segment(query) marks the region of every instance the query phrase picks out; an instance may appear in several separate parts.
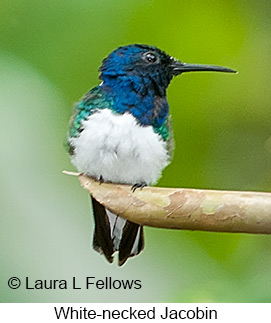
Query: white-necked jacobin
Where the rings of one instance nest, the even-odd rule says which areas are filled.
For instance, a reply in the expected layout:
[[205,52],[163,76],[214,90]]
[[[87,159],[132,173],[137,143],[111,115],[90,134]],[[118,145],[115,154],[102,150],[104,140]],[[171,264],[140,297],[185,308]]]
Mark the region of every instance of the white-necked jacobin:
[[[168,103],[166,96],[166,90],[172,78],[185,72],[200,71],[211,71],[235,73],[232,69],[219,66],[183,63],[155,47],[141,44],[134,44],[117,48],[103,60],[102,65],[99,70],[102,83],[89,91],[74,107],[74,113],[70,123],[70,129],[68,135],[68,145],[72,162],[81,173],[92,176],[98,180],[115,183],[131,184],[133,190],[139,187],[154,184],[158,181],[162,171],[171,161],[174,144]],[[122,218],[106,209],[92,197],[95,226],[93,245],[94,249],[105,256],[109,262],[112,262],[115,251],[119,251],[119,265],[123,265],[127,259],[140,253],[144,246],[143,227]]]

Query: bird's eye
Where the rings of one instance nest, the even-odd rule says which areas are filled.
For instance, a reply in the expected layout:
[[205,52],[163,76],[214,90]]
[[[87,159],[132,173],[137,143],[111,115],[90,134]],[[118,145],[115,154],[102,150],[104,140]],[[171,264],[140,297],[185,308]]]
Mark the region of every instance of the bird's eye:
[[144,54],[144,59],[150,63],[153,63],[157,61],[157,56],[152,52],[148,52]]

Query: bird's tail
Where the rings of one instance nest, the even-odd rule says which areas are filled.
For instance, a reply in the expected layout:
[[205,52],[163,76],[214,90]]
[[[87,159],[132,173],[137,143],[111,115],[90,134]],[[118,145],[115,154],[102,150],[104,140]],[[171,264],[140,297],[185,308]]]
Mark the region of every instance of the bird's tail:
[[113,262],[113,255],[117,250],[119,253],[119,266],[123,265],[129,257],[132,257],[140,253],[144,246],[143,227],[137,224],[133,223],[118,216],[109,211],[92,197],[92,201],[95,224],[95,228],[93,242],[93,248],[101,254],[104,254],[108,261],[111,263]]

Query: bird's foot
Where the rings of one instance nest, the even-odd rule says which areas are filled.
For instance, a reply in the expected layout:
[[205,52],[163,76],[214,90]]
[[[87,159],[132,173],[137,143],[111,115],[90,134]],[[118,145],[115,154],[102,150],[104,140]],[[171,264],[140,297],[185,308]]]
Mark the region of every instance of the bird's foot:
[[135,190],[139,188],[142,189],[142,188],[147,186],[147,183],[146,182],[142,182],[140,183],[136,183],[131,187],[131,191],[134,192],[135,192]]
[[100,186],[103,182],[104,184],[104,180],[102,175],[100,175],[99,180],[99,181]]

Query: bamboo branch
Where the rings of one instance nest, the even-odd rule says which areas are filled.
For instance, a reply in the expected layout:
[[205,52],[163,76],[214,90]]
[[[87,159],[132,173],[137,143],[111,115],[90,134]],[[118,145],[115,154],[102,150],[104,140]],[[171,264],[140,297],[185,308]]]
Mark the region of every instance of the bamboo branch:
[[271,193],[236,191],[226,191],[212,190],[169,188],[153,187],[146,187],[141,190],[137,189],[134,193],[131,190],[131,185],[125,185],[106,183],[101,184],[90,177],[79,174],[79,179],[82,186],[85,189],[98,201],[108,209],[114,213],[133,222],[143,225],[155,227],[175,229],[196,230],[222,232],[234,232],[271,234]]

